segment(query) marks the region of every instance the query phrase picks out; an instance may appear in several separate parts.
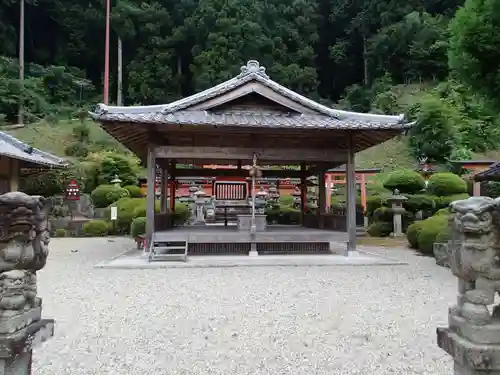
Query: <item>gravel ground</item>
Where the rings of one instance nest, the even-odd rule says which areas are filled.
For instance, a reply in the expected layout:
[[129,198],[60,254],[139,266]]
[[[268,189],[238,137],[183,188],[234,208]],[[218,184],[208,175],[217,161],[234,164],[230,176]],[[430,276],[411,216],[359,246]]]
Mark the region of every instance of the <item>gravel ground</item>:
[[95,269],[94,264],[117,255],[133,243],[128,239],[54,239],[51,243],[51,253],[47,267],[39,274],[39,293],[43,299],[44,316],[56,319],[56,336],[36,350],[34,356],[34,374],[42,375],[85,374],[141,375],[145,374],[192,375],[257,375],[272,374],[317,375],[452,374],[452,360],[436,346],[436,327],[446,325],[448,306],[455,301],[456,283],[449,270],[435,266],[433,259],[414,256],[409,250],[375,250],[381,254],[409,261],[410,266],[306,267],[292,267],[131,270]]

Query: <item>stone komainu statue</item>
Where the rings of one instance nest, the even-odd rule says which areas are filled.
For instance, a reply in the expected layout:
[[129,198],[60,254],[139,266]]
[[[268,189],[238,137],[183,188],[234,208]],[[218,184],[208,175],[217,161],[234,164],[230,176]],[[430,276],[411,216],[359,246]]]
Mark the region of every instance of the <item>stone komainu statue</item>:
[[500,374],[500,306],[493,306],[496,293],[500,292],[500,200],[486,197],[472,197],[466,200],[455,201],[451,205],[452,218],[451,267],[452,272],[458,279],[458,297],[456,305],[449,310],[449,328],[438,328],[437,333],[438,345],[454,358],[455,374],[460,375],[485,374]]
[[32,196],[17,192],[0,195],[0,318],[18,315],[34,309],[36,313],[32,314],[39,318],[41,301],[36,295],[36,272],[45,266],[48,254],[49,233],[48,228],[48,209],[44,197]]

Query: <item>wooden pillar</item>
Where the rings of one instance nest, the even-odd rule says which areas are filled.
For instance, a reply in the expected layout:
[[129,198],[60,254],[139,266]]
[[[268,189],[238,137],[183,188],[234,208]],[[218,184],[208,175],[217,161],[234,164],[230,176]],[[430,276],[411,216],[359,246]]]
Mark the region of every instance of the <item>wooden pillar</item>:
[[318,195],[318,208],[319,214],[324,214],[326,211],[326,196],[327,191],[325,185],[325,170],[321,169],[319,174],[318,181],[319,187],[318,185],[319,190]]
[[327,213],[330,209],[331,205],[331,192],[332,184],[331,182],[332,178],[330,174],[327,174],[326,177],[326,199]]
[[149,252],[151,245],[154,231],[155,205],[155,196],[156,174],[156,163],[154,151],[154,147],[151,143],[148,148],[147,163],[147,191],[146,214],[146,245],[145,251]]
[[301,178],[301,223],[304,223],[305,210],[307,203],[307,194],[306,173],[306,167],[305,163],[301,163],[301,173],[302,171]]
[[352,252],[356,252],[356,234],[357,230],[356,225],[356,184],[355,161],[355,147],[353,137],[350,133],[348,136],[348,151],[346,167],[346,189],[347,211],[347,223],[348,241],[345,255],[348,256]]
[[19,189],[19,179],[20,171],[19,160],[10,158],[8,158],[9,164],[10,173],[9,184],[9,188],[11,192],[17,192]]
[[481,183],[479,182],[473,182],[473,196],[481,196]]
[[162,190],[161,198],[162,196],[161,207],[161,212],[165,214],[168,210],[168,206],[169,186],[169,175],[168,162],[164,164],[168,166],[163,168],[162,183]]
[[367,203],[366,184],[366,177],[364,173],[362,173],[360,174],[360,178],[361,198],[361,204],[363,208],[363,213],[366,213],[367,207]]
[[175,213],[175,173],[176,161],[172,160],[170,167],[170,177],[169,184],[168,184],[170,188],[170,211],[171,213]]

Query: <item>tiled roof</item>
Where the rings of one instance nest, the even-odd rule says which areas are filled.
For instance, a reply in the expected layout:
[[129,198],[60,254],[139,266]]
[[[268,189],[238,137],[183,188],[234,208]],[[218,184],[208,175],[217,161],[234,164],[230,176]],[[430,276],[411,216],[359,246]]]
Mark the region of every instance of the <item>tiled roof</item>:
[[52,154],[33,148],[12,136],[4,132],[0,132],[0,155],[6,156],[15,159],[30,163],[51,167],[63,167],[67,165],[66,161]]
[[368,129],[404,129],[408,127],[408,123],[401,123],[397,121],[391,122],[387,121],[360,119],[352,119],[348,121],[338,119],[327,115],[317,114],[267,113],[248,111],[239,111],[219,113],[215,113],[197,110],[185,110],[171,113],[160,112],[138,113],[117,113],[107,112],[99,116],[99,121],[127,122],[153,124],[164,123],[184,125],[240,126],[245,127],[301,128],[323,129],[351,129],[355,130]]
[[474,180],[479,181],[484,181],[493,180],[497,181],[500,180],[500,162],[495,162],[487,169],[474,175]]
[[[258,82],[277,93],[319,114],[311,120],[314,122],[307,125],[311,128],[319,127],[326,128],[359,129],[373,128],[378,129],[401,129],[408,128],[412,124],[407,124],[403,115],[393,116],[352,112],[339,110],[327,107],[303,96],[285,87],[270,79],[265,70],[256,60],[250,60],[247,65],[242,67],[239,75],[218,85],[196,94],[165,105],[139,106],[122,107],[99,104],[94,112],[90,113],[91,117],[98,121],[148,122],[155,123],[164,123],[173,119],[179,123],[194,123],[194,120],[201,120],[205,124],[211,124],[213,120],[221,124],[228,124],[226,120],[218,117],[202,116],[199,112],[190,116],[185,112],[196,112],[185,110],[189,107],[221,95],[251,82]],[[290,121],[284,116],[278,119],[276,114],[272,116],[264,115],[260,120],[264,121],[268,119],[269,123],[255,126],[264,126],[305,127],[305,118],[300,119],[295,118]],[[245,125],[245,121],[253,121],[249,119],[241,119],[241,125]],[[177,117],[170,117],[174,114],[178,114],[181,111],[185,113]]]

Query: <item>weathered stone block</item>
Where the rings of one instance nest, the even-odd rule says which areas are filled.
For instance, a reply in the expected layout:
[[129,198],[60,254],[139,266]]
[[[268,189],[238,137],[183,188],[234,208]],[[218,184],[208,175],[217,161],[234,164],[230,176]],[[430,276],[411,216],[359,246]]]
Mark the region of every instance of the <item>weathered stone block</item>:
[[436,264],[449,268],[451,267],[450,263],[451,259],[451,251],[450,247],[448,243],[434,243],[433,248],[434,255],[436,262]]

